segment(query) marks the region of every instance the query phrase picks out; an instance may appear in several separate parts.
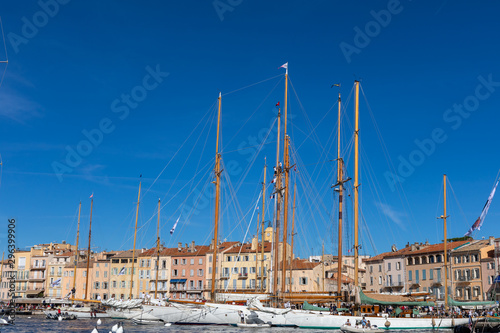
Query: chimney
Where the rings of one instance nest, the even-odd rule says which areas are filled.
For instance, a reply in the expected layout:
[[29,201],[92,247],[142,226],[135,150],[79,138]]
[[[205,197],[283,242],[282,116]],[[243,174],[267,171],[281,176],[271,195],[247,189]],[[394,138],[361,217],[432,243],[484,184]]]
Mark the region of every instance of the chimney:
[[494,244],[494,242],[495,238],[493,236],[489,236],[489,245],[493,246]]
[[188,247],[188,244],[186,242],[185,244],[185,248],[187,251]]
[[193,241],[191,242],[190,251],[193,252],[195,251],[195,241]]
[[180,252],[182,249],[182,244],[180,241],[178,244],[178,251]]

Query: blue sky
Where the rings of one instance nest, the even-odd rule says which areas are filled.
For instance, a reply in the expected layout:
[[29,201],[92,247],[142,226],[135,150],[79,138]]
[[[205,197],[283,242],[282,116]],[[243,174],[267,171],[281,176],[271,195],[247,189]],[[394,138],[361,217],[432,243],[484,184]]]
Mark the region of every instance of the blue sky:
[[[96,250],[131,249],[139,178],[142,174],[142,190],[139,220],[138,247],[152,247],[155,241],[157,198],[162,198],[161,237],[167,247],[183,242],[209,243],[213,221],[212,170],[215,151],[215,122],[217,95],[222,92],[221,146],[225,170],[221,239],[243,240],[256,232],[254,207],[261,187],[264,156],[270,169],[275,164],[275,128],[257,154],[253,155],[276,118],[276,101],[283,103],[284,71],[277,67],[289,61],[290,79],[289,108],[290,136],[296,151],[297,172],[291,177],[298,182],[296,253],[302,257],[320,253],[323,241],[327,252],[336,252],[336,208],[331,186],[336,165],[337,89],[330,86],[340,82],[345,107],[342,137],[348,176],[353,177],[352,146],[353,101],[351,92],[355,78],[361,80],[360,116],[361,164],[362,253],[372,254],[389,250],[392,243],[402,248],[407,242],[439,242],[443,237],[441,223],[435,217],[442,214],[442,174],[449,175],[449,237],[462,236],[479,215],[500,169],[498,126],[500,91],[497,3],[458,1],[367,1],[342,4],[329,1],[171,1],[92,1],[45,0],[8,2],[0,9],[7,53],[0,52],[4,77],[0,90],[0,154],[3,161],[0,188],[0,221],[4,221],[1,244],[6,251],[7,219],[17,218],[16,245],[21,248],[43,242],[75,241],[78,204],[82,200],[81,245],[87,247],[90,197],[94,192],[92,247]],[[483,227],[474,237],[500,236],[496,226],[500,217],[500,199],[495,198]],[[347,203],[344,251],[352,245],[352,205]],[[178,217],[180,222],[173,236],[168,233]]]

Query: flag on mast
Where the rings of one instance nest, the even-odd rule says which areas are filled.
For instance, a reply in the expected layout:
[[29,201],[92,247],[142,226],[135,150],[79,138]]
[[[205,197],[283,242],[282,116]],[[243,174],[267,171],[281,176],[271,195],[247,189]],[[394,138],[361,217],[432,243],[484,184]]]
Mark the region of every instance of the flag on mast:
[[93,198],[93,192],[90,197],[88,198]]
[[179,215],[179,217],[170,231],[170,233],[172,236],[174,232],[179,221],[180,217]]
[[279,67],[279,68],[283,68],[288,69],[288,62],[286,63]]
[[481,227],[487,214],[492,200],[495,194],[496,189],[498,184],[500,180],[497,180],[497,181],[492,191],[489,196],[485,205],[484,206],[479,218],[477,219],[468,231],[464,236],[469,236],[476,230],[480,230]]

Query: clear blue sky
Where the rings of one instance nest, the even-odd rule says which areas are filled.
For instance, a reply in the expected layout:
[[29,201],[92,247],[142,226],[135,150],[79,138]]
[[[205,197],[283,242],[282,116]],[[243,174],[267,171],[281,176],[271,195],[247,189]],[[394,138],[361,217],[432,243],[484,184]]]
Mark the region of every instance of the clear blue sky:
[[[289,61],[290,83],[289,105],[291,138],[298,154],[298,187],[296,252],[302,257],[320,253],[323,240],[327,252],[336,252],[336,211],[331,188],[336,163],[336,103],[338,89],[330,86],[339,82],[346,105],[343,144],[348,176],[353,177],[352,148],[353,99],[351,93],[355,78],[361,80],[360,116],[362,213],[369,230],[361,226],[363,254],[387,251],[392,243],[402,248],[407,242],[438,242],[443,239],[441,223],[435,217],[442,214],[442,175],[447,172],[453,191],[449,188],[449,237],[461,237],[478,217],[500,169],[498,125],[500,121],[499,3],[458,1],[366,1],[353,3],[289,1],[92,1],[45,0],[7,2],[1,9],[8,63],[0,89],[0,153],[3,161],[0,188],[0,242],[6,251],[7,218],[17,218],[17,246],[21,248],[43,242],[75,241],[78,204],[82,199],[81,246],[87,247],[90,204],[89,194],[94,193],[92,247],[97,250],[131,248],[139,177],[143,180],[139,222],[138,247],[152,247],[155,240],[157,199],[162,198],[161,237],[168,247],[180,242],[209,243],[213,220],[213,197],[202,193],[213,187],[210,176],[215,150],[215,102],[222,91],[221,143],[226,176],[231,179],[232,191],[224,179],[223,202],[225,209],[220,238],[243,240],[259,192],[265,155],[270,168],[275,164],[275,136],[273,131],[253,163],[252,154],[276,116],[275,102],[283,104],[284,70],[277,67]],[[475,237],[499,236],[500,198],[495,198],[482,230],[475,233]],[[346,239],[352,239],[352,204],[347,203]],[[180,222],[173,236],[168,233],[180,214]],[[247,235],[255,234],[255,215]],[[234,189],[238,203],[231,202],[230,194]],[[353,243],[346,240],[345,251]]]

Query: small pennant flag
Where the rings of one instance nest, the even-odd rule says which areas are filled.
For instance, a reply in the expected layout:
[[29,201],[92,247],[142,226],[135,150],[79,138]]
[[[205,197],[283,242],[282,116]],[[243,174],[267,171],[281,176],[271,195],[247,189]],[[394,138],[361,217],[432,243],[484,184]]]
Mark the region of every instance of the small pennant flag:
[[288,62],[286,63],[279,67],[279,68],[283,68],[288,69]]
[[172,236],[174,232],[179,221],[180,217],[179,215],[179,217],[170,231],[170,233]]
[[88,198],[93,198],[93,192],[90,197]]
[[60,278],[52,282],[51,284],[52,289],[53,287],[57,287],[60,286],[61,282],[61,278]]
[[124,266],[120,271],[118,275],[124,275],[126,273],[126,269]]
[[279,100],[275,106],[278,107],[280,106],[280,103]]
[[271,182],[271,184],[274,183],[276,183],[276,178],[274,178]]

